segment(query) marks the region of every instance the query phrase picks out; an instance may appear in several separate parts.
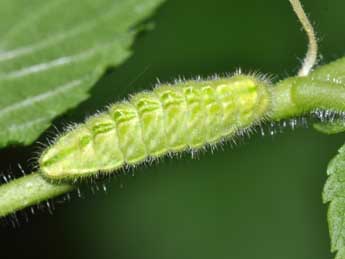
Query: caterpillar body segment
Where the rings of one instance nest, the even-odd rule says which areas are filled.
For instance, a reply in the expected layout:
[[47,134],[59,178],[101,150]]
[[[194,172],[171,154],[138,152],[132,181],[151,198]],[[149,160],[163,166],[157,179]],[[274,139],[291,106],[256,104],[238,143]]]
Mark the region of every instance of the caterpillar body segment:
[[112,105],[104,112],[91,117],[81,124],[68,131],[58,138],[55,143],[42,153],[39,162],[41,172],[50,179],[76,179],[101,173],[109,173],[127,165],[134,165],[144,161],[149,158],[156,158],[171,152],[178,152],[188,149],[198,149],[208,144],[215,144],[231,136],[239,130],[244,129],[264,119],[270,111],[270,90],[267,83],[252,76],[237,75],[233,77],[201,81],[191,81],[179,82],[173,85],[160,85],[152,91],[139,93],[131,97],[129,101],[119,102]]

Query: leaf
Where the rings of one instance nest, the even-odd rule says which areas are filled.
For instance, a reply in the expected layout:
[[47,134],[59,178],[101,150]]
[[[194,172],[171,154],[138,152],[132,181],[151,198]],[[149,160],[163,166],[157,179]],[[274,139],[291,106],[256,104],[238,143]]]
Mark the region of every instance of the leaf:
[[331,161],[328,166],[327,173],[329,177],[326,182],[323,193],[323,200],[325,203],[329,203],[328,216],[329,229],[331,240],[331,252],[337,252],[336,259],[345,259],[345,144],[339,151],[338,155],[335,156]]
[[335,134],[337,134],[345,131],[345,121],[340,119],[336,119],[336,120],[329,122],[324,122],[314,123],[313,126],[316,130],[322,133],[330,135]]
[[149,16],[152,12],[163,0],[56,0],[43,1],[39,0],[2,0],[0,4],[0,138],[0,148],[13,143],[30,144],[48,127],[56,116],[75,106],[87,98],[89,90],[104,72],[107,67],[119,65],[130,56],[130,47],[138,30],[132,27]]

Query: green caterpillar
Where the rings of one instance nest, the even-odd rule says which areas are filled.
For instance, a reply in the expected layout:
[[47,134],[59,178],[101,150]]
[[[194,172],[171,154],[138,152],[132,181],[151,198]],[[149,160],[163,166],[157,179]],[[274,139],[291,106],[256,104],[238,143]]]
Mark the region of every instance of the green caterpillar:
[[170,153],[180,152],[186,150],[197,150],[208,145],[214,145],[234,136],[238,131],[242,131],[266,119],[275,120],[297,116],[313,111],[314,109],[343,111],[345,105],[343,101],[344,87],[336,81],[322,79],[310,73],[317,60],[317,51],[318,47],[314,30],[301,5],[300,0],[289,0],[307,34],[309,41],[308,51],[297,77],[289,78],[278,83],[275,87],[271,87],[270,83],[257,77],[238,74],[232,77],[215,78],[207,80],[178,81],[173,85],[168,84],[159,86],[150,92],[145,92],[134,95],[129,100],[113,104],[104,112],[93,116],[57,138],[54,144],[45,150],[39,159],[39,170],[47,179],[59,180],[70,179],[74,180],[89,176],[111,173],[124,167],[136,165],[149,159],[155,159]]
[[178,152],[189,149],[198,149],[208,144],[214,144],[232,136],[237,132],[264,120],[269,112],[271,105],[268,83],[253,76],[236,75],[228,78],[216,78],[211,80],[178,82],[174,85],[162,85],[149,92],[142,92],[131,97],[129,101],[124,101],[111,105],[107,111],[90,117],[85,123],[75,127],[58,138],[56,143],[43,152],[39,160],[40,170],[46,176],[53,179],[78,178],[101,173],[110,173],[122,167],[137,164],[151,158],[157,158],[172,152]]
[[[304,99],[303,88],[293,91],[293,86],[288,83],[272,90],[269,83],[254,76],[236,75],[232,77],[216,78],[204,81],[194,80],[183,82],[179,81],[173,85],[162,85],[150,92],[145,92],[132,96],[129,101],[119,102],[110,106],[106,112],[94,115],[83,124],[76,126],[59,137],[54,144],[44,151],[39,160],[39,169],[46,178],[59,180],[68,179],[75,180],[87,176],[98,175],[99,173],[108,174],[126,166],[132,166],[149,159],[155,159],[170,153],[188,150],[196,150],[208,145],[213,145],[231,137],[236,133],[264,120],[268,117],[272,119],[297,115],[312,108],[290,103],[285,104],[283,100],[290,101],[294,96],[296,101]],[[299,0],[289,0],[294,10],[308,35],[309,41],[309,48],[303,65],[299,72],[300,79],[309,74],[317,59],[317,44],[314,31],[301,5]],[[313,90],[310,86],[307,93]]]

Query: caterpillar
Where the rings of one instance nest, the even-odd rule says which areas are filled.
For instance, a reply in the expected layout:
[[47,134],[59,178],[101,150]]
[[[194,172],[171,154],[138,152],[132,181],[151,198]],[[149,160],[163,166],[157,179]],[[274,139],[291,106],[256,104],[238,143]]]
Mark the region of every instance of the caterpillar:
[[[106,111],[95,115],[86,120],[83,124],[79,124],[58,137],[53,145],[47,148],[38,159],[39,169],[43,176],[54,180],[75,179],[101,174],[108,174],[121,168],[138,164],[150,159],[155,159],[170,153],[181,152],[185,150],[197,150],[208,145],[214,145],[232,137],[237,132],[243,130],[265,120],[274,109],[276,118],[285,113],[287,107],[292,111],[291,115],[299,109],[296,105],[277,105],[277,100],[282,100],[275,95],[283,93],[285,100],[291,100],[292,87],[282,86],[282,92],[278,86],[275,91],[271,91],[270,83],[254,76],[236,75],[231,77],[223,77],[206,80],[199,80],[179,81],[172,85],[168,84],[158,86],[151,92],[147,91],[134,95],[127,101],[119,102],[109,106]],[[309,39],[309,48],[302,67],[299,72],[300,78],[307,76],[317,61],[317,43],[314,31],[301,5],[299,0],[289,0],[305,30]],[[303,91],[297,91],[294,95],[303,97]]]
[[109,106],[105,112],[97,114],[89,118],[82,124],[76,126],[59,137],[53,145],[43,152],[39,160],[40,169],[43,175],[51,179],[76,179],[100,173],[107,174],[126,166],[135,165],[149,159],[154,159],[173,152],[179,152],[189,149],[196,150],[208,145],[214,145],[234,135],[237,131],[242,130],[264,120],[270,109],[270,92],[268,82],[254,76],[236,75],[231,77],[216,78],[203,81],[202,80],[178,81],[174,85],[168,84],[160,85],[150,92],[146,91],[134,95],[127,101],[119,102]]

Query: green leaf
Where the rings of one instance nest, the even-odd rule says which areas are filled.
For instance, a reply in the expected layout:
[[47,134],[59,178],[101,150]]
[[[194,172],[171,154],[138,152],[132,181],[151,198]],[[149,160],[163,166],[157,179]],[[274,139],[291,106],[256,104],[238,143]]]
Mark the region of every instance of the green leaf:
[[323,200],[325,203],[329,203],[328,216],[329,229],[330,233],[331,241],[331,248],[332,252],[337,252],[336,259],[345,259],[345,144],[339,151],[338,155],[332,159],[327,169],[328,179],[325,185],[323,193]]
[[88,91],[102,75],[107,67],[118,65],[129,57],[131,44],[138,29],[133,29],[139,22],[148,17],[163,0],[77,0],[73,1],[63,0],[51,0],[47,1],[37,0],[24,1],[20,0],[2,0],[0,4],[0,138],[0,147],[12,144],[31,144],[51,123],[52,119],[88,98]]
[[345,120],[338,119],[331,122],[326,122],[314,123],[313,126],[316,130],[322,133],[330,135],[335,134],[337,134],[345,131]]

